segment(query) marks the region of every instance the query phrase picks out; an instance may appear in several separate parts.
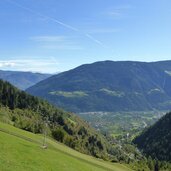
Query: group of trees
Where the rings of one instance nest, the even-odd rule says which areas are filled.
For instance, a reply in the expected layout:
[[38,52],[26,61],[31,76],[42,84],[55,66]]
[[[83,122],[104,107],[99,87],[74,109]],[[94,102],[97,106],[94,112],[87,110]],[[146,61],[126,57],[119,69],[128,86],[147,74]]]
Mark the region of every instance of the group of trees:
[[140,135],[136,137],[133,141],[137,146],[141,151],[142,149],[143,154],[148,157],[147,163],[148,163],[149,168],[152,170],[166,170],[170,171],[171,169],[171,163],[170,165],[171,159],[171,116],[171,112],[169,113],[168,113],[164,116],[157,122],[152,126],[144,130]]
[[146,158],[145,158],[142,160],[130,163],[130,164],[134,170],[139,171],[170,171],[171,169],[171,164],[169,162],[161,161],[154,159],[153,159],[150,157]]
[[155,158],[162,161],[171,161],[171,121],[171,113],[168,113],[163,117],[155,124],[149,128],[145,130],[144,131],[141,135],[135,138],[134,143],[148,156],[152,156],[150,157]]
[[[0,80],[0,103],[1,107],[0,109],[0,113],[6,113],[6,114],[13,125],[22,129],[36,133],[43,133],[46,125],[47,125],[46,132],[55,139],[79,151],[96,156],[102,158],[107,158],[107,147],[108,149],[107,143],[103,137],[98,134],[92,129],[83,121],[73,114],[64,111],[52,105],[45,101],[19,90],[11,85],[10,83]],[[94,142],[88,140],[96,134]]]

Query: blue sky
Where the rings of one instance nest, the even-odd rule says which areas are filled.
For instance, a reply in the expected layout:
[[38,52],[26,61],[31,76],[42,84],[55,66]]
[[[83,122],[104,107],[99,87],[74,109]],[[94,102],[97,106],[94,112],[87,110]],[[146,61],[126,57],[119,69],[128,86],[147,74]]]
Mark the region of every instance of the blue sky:
[[97,61],[108,60],[112,60],[116,61],[121,60],[151,61],[166,60],[171,60],[171,0],[0,0],[0,69],[7,70],[15,70],[41,72],[51,73],[68,70],[85,63],[91,63]]

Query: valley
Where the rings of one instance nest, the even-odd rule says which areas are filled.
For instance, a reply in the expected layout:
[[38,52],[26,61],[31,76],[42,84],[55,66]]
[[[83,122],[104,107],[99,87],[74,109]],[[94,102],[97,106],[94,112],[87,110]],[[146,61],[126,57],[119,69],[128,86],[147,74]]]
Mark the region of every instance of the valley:
[[0,0],[0,19],[1,23],[0,32],[0,171],[171,171],[171,47],[171,1],[144,0],[140,1],[132,0],[71,0]]
[[156,122],[163,116],[168,112],[166,111],[136,111],[138,112],[133,111],[131,112],[95,112],[79,113],[78,115],[89,123],[90,125],[103,134],[108,134],[114,138],[117,139],[129,140],[132,139],[143,130],[148,127],[152,125]]

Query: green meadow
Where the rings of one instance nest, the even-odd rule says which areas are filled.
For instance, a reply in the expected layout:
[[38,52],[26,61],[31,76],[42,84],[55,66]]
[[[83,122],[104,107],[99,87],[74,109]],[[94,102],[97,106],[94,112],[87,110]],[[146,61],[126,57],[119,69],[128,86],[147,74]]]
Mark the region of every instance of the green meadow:
[[42,135],[38,135],[28,132],[22,130],[14,127],[8,124],[0,123],[0,171],[108,171],[132,171],[127,166],[117,163],[112,163],[108,162],[98,159],[92,157],[78,152],[68,147],[49,138],[46,140],[48,148],[44,150],[42,147],[43,139]]

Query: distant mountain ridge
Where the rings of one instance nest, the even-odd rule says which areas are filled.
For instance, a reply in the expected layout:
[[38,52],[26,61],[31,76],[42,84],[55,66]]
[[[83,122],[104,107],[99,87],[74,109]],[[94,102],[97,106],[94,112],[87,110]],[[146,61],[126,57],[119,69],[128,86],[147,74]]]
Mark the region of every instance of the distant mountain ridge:
[[9,82],[18,88],[24,90],[43,80],[53,75],[50,74],[46,74],[36,73],[29,72],[13,71],[6,71],[0,70],[0,79],[2,79]]
[[69,71],[58,74],[40,82],[26,90],[28,92],[34,95],[42,97],[46,99],[56,105],[64,108],[71,111],[78,112],[101,111],[119,111],[154,110],[152,109],[166,110],[171,109],[171,61],[152,62],[148,63],[147,62],[125,61],[120,61],[116,62],[112,61],[104,61],[100,62],[95,62],[97,63],[83,65]]

